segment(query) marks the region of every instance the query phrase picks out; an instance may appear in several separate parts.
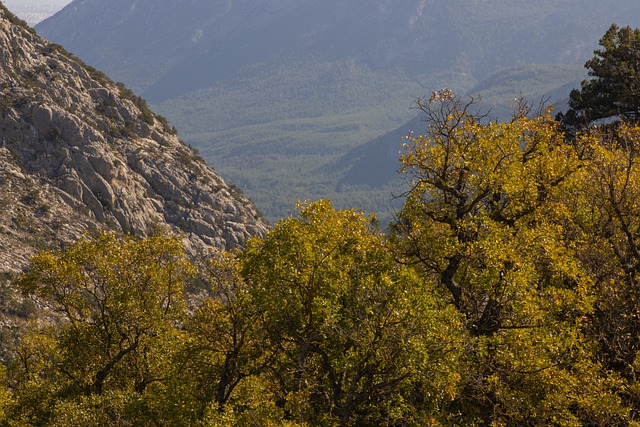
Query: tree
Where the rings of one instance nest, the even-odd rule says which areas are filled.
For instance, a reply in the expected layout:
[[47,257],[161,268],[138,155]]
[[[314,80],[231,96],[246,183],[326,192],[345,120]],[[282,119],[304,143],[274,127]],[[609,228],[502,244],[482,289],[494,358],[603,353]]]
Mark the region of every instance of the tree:
[[583,166],[575,178],[577,191],[565,198],[567,209],[572,212],[572,224],[581,236],[581,245],[577,248],[584,270],[593,278],[594,298],[594,312],[588,324],[588,333],[597,349],[596,353],[598,361],[615,377],[621,378],[625,384],[620,387],[620,397],[630,409],[631,418],[635,419],[640,408],[640,385],[637,378],[640,371],[640,360],[637,355],[640,348],[640,241],[640,207],[638,203],[640,195],[640,127],[622,122],[613,127],[605,129],[593,129],[581,139],[588,147]]
[[458,379],[456,371],[457,357],[461,348],[459,321],[451,310],[439,304],[429,284],[420,280],[411,270],[396,263],[387,247],[384,237],[371,229],[365,216],[353,211],[335,211],[327,201],[321,201],[300,206],[300,218],[283,219],[264,239],[253,240],[245,252],[239,255],[242,275],[251,288],[257,305],[263,308],[265,343],[271,351],[278,354],[269,371],[278,404],[287,410],[292,419],[315,425],[365,426],[376,425],[424,425],[419,416],[427,414],[436,416],[441,405],[452,396]]
[[5,385],[6,384],[5,373],[5,367],[2,365],[0,365],[0,425],[5,425],[7,417],[6,410],[10,403],[11,396],[8,390]]
[[184,319],[185,303],[182,293],[186,279],[193,274],[193,267],[186,259],[183,247],[175,238],[159,235],[142,240],[102,233],[96,240],[82,239],[60,253],[43,252],[32,258],[33,270],[20,278],[18,284],[22,290],[48,309],[53,318],[40,322],[26,334],[10,373],[10,382],[16,402],[12,409],[14,417],[35,425],[63,423],[68,417],[86,425],[96,424],[115,425],[121,418],[138,425],[146,424],[141,419],[136,422],[137,415],[145,411],[145,397],[161,391],[171,370],[171,357],[181,340],[181,333],[177,327]]
[[233,254],[221,253],[214,256],[210,263],[201,267],[198,277],[207,284],[210,294],[194,311],[185,322],[184,327],[186,336],[185,343],[174,361],[181,366],[181,373],[169,392],[181,403],[180,407],[190,407],[193,415],[192,422],[208,419],[213,423],[219,422],[223,425],[244,425],[246,420],[252,420],[249,425],[273,423],[278,426],[283,422],[281,411],[274,410],[271,401],[272,397],[261,383],[263,374],[270,368],[274,355],[266,346],[262,321],[264,309],[254,301],[251,289],[240,275],[238,262]]
[[[637,206],[640,178],[638,157],[640,136],[638,125],[640,117],[640,29],[620,28],[613,24],[600,41],[602,49],[595,52],[596,56],[586,63],[593,79],[583,82],[581,91],[572,91],[570,99],[570,110],[561,118],[569,133],[582,129],[583,133],[573,138],[585,148],[584,166],[579,174],[578,191],[566,199],[570,203],[566,208],[572,211],[575,229],[583,232],[583,243],[579,250],[582,264],[594,280],[595,311],[588,324],[590,337],[597,345],[597,359],[607,370],[620,376],[625,383],[619,396],[630,409],[630,419],[635,419],[640,407],[640,388],[637,381],[640,365],[638,357],[640,329],[640,311],[638,290],[640,265],[640,248],[637,243],[640,232],[640,212]],[[585,125],[590,125],[599,120],[605,126],[594,126],[585,132]]]
[[437,283],[441,292],[462,317],[468,336],[468,371],[462,374],[464,387],[447,410],[464,425],[530,425],[534,424],[577,425],[583,422],[604,425],[623,416],[601,366],[593,361],[593,353],[583,330],[593,309],[590,296],[592,279],[584,270],[573,242],[577,239],[568,223],[571,215],[564,207],[564,200],[577,190],[573,177],[583,167],[579,146],[567,143],[548,110],[528,119],[529,108],[521,104],[510,123],[493,123],[469,112],[473,102],[464,102],[449,90],[435,92],[427,102],[419,101],[429,123],[426,136],[410,136],[402,160],[411,187],[393,230],[402,261],[419,269],[425,277]]
[[613,24],[600,41],[601,49],[594,52],[595,56],[585,64],[592,79],[583,81],[580,90],[573,90],[570,95],[569,104],[570,108],[565,116],[560,116],[561,120],[570,128],[578,129],[583,128],[598,120],[615,120],[619,119],[636,122],[640,117],[640,29],[632,29],[628,26],[621,28]]

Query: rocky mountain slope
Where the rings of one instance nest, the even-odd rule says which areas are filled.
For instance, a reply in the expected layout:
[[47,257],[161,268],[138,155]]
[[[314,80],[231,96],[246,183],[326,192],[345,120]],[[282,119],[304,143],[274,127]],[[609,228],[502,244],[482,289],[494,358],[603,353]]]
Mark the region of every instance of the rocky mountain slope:
[[[640,26],[640,3],[636,0],[312,0],[75,0],[54,16],[36,26],[37,31],[126,84],[150,101],[153,109],[165,115],[220,173],[242,187],[271,220],[289,213],[297,199],[325,197],[333,199],[336,205],[382,212],[395,189],[367,190],[349,178],[349,165],[338,172],[333,165],[350,157],[350,151],[409,121],[416,113],[410,110],[412,100],[446,86],[462,94],[478,86],[487,91],[486,79],[500,79],[502,70],[521,66],[518,78],[538,77],[536,66],[570,64],[581,67],[597,46],[597,40],[611,24]],[[546,81],[550,86],[534,94],[567,85],[580,76],[558,67],[534,84]],[[489,90],[504,95],[500,103],[530,91],[511,78],[502,92],[492,88],[500,82],[491,81]]]
[[11,286],[11,279],[27,266],[29,258],[39,250],[60,248],[82,236],[104,230],[112,230],[144,236],[159,230],[166,230],[180,234],[188,251],[193,255],[215,249],[229,249],[243,245],[248,237],[265,233],[267,225],[251,202],[223,181],[192,149],[181,142],[163,118],[152,113],[144,101],[122,85],[118,85],[55,45],[41,38],[0,4],[0,361],[6,358],[24,317],[35,310],[33,303],[20,297]]
[[265,232],[266,226],[254,206],[215,174],[191,148],[182,143],[162,118],[153,114],[143,101],[122,85],[116,85],[99,72],[86,66],[56,46],[37,36],[0,6],[0,198],[0,271],[19,271],[36,250],[74,240],[84,233],[103,229],[116,230],[143,236],[159,228],[181,233],[189,250],[193,253],[210,248],[230,248],[241,246],[248,237]]

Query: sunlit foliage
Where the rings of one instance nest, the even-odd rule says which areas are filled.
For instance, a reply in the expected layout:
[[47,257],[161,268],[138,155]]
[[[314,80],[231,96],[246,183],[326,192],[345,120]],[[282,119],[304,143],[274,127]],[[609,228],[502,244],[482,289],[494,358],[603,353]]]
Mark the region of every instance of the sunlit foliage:
[[18,280],[18,285],[47,309],[49,318],[35,321],[24,337],[11,371],[10,382],[17,403],[12,410],[15,417],[28,423],[62,425],[99,425],[118,424],[120,419],[134,420],[149,409],[144,398],[158,392],[170,371],[172,353],[180,347],[181,333],[177,327],[185,316],[185,305],[182,293],[185,279],[193,274],[193,267],[186,259],[182,245],[174,238],[158,236],[142,240],[119,238],[111,234],[104,234],[94,240],[82,239],[61,253],[43,252],[32,259],[32,271]]
[[[15,284],[39,309],[15,350],[12,363],[0,369],[0,426],[391,426],[640,426],[640,383],[640,128],[631,115],[567,135],[545,106],[536,111],[520,101],[511,120],[502,124],[474,112],[474,104],[445,89],[417,103],[428,121],[425,134],[408,136],[400,161],[410,190],[388,234],[379,231],[376,220],[354,210],[335,210],[329,201],[299,203],[296,215],[280,221],[262,238],[253,238],[242,252],[212,254],[206,262],[190,262],[178,238],[159,234],[145,239],[107,234],[82,239],[61,251],[39,253]],[[603,42],[606,49],[637,34],[612,27]],[[198,291],[187,298],[184,288]]]

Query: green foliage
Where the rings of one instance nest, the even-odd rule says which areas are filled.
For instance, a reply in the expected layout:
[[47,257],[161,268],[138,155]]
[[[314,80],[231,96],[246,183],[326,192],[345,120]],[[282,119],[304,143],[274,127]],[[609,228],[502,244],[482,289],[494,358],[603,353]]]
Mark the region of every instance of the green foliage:
[[430,123],[427,136],[410,137],[402,162],[413,186],[393,231],[401,252],[427,276],[433,279],[464,320],[470,347],[466,354],[468,369],[463,376],[464,387],[449,409],[461,424],[506,425],[609,425],[625,417],[625,412],[613,390],[619,385],[616,376],[609,376],[596,358],[593,343],[587,333],[589,316],[594,312],[592,289],[594,278],[584,269],[577,249],[583,236],[568,226],[572,211],[563,206],[569,195],[589,184],[572,180],[584,166],[578,146],[567,144],[547,111],[534,119],[527,118],[529,110],[523,103],[511,122],[503,124],[481,124],[480,118],[469,113],[470,104],[464,103],[451,92],[446,90],[434,93],[428,102],[420,103]]
[[191,413],[206,418],[232,417],[239,426],[243,423],[239,420],[249,417],[258,417],[265,420],[273,415],[273,410],[269,411],[264,402],[269,400],[264,398],[260,381],[255,379],[267,369],[273,356],[263,346],[261,319],[264,310],[255,303],[250,289],[239,274],[237,264],[230,254],[220,254],[206,267],[199,277],[211,286],[212,298],[206,299],[187,320],[184,326],[188,338],[176,359],[183,367],[185,376],[190,381],[181,381],[173,384],[177,389],[173,396],[181,401],[181,405],[191,408]]
[[[160,234],[143,240],[104,234],[93,240],[84,238],[60,252],[43,252],[32,258],[32,269],[18,278],[16,285],[44,311],[25,332],[9,366],[0,368],[0,426],[298,426],[637,426],[640,409],[640,243],[640,127],[634,121],[611,124],[566,137],[548,108],[535,113],[522,101],[509,122],[497,123],[471,112],[475,106],[444,89],[417,103],[429,123],[425,135],[408,137],[400,162],[410,190],[388,237],[379,231],[374,220],[355,210],[335,210],[329,201],[299,203],[297,215],[280,221],[264,238],[255,238],[238,254],[217,253],[196,272],[178,239]],[[191,279],[200,284],[188,310],[182,291]],[[40,205],[36,193],[21,200],[32,207]]]
[[637,121],[640,117],[640,29],[633,30],[629,27],[618,28],[614,23],[599,42],[602,49],[595,51],[596,56],[589,60],[585,65],[592,79],[583,81],[580,90],[575,90],[571,92],[569,104],[570,108],[566,115],[561,117],[569,127],[583,127],[601,119],[619,119]]
[[[458,378],[455,372],[460,346],[460,325],[454,313],[438,303],[433,290],[410,270],[394,262],[382,236],[371,229],[366,218],[353,211],[334,211],[329,202],[318,202],[300,207],[300,217],[283,220],[264,240],[255,240],[240,257],[243,274],[254,289],[256,304],[262,308],[267,348],[278,355],[270,372],[278,388],[275,394],[294,419],[320,425],[418,425],[421,411],[433,411],[453,395]],[[421,402],[426,395],[431,396],[427,404],[415,407],[411,404]]]
[[7,421],[7,416],[6,409],[11,403],[11,395],[5,385],[6,384],[5,373],[5,369],[3,365],[0,365],[0,425],[4,425]]
[[622,123],[612,128],[593,130],[590,135],[582,137],[588,156],[578,178],[582,183],[582,190],[568,198],[568,208],[573,212],[577,229],[583,232],[583,244],[578,248],[584,268],[594,279],[595,311],[589,322],[589,329],[597,349],[598,361],[606,368],[621,378],[625,383],[621,398],[635,410],[640,404],[640,395],[637,381],[640,326],[638,315],[640,311],[640,301],[638,291],[640,257],[637,236],[640,229],[640,213],[637,202],[640,192],[640,160],[638,156],[640,145],[640,126]]
[[164,380],[172,355],[180,341],[180,333],[176,326],[183,320],[185,307],[182,292],[185,278],[193,273],[192,266],[186,261],[183,248],[175,239],[160,235],[139,241],[105,233],[95,240],[82,239],[61,253],[43,252],[33,258],[33,270],[17,281],[21,289],[49,308],[50,313],[61,317],[57,322],[35,323],[23,338],[18,354],[9,374],[17,403],[12,409],[12,415],[28,423],[64,425],[67,416],[83,417],[112,418],[108,424],[117,425],[115,417],[122,416],[121,412],[111,409],[112,405],[123,405],[133,418],[140,416],[144,419],[144,397],[155,393]]
[[640,127],[623,124],[612,130],[594,130],[567,143],[548,110],[531,119],[524,103],[510,123],[484,123],[449,91],[441,91],[420,105],[431,120],[427,135],[409,138],[402,160],[412,188],[389,238],[378,231],[373,220],[353,210],[335,211],[328,201],[300,204],[298,216],[280,221],[264,238],[252,240],[244,252],[216,254],[198,273],[199,289],[209,294],[188,312],[181,291],[194,271],[177,239],[161,235],[142,240],[107,235],[81,240],[60,253],[44,252],[33,258],[33,268],[16,283],[49,314],[32,322],[0,383],[0,420],[6,425],[124,426],[128,425],[225,426],[522,425],[633,425],[634,414],[640,407],[640,387],[637,382],[640,337],[638,283],[640,212],[636,203],[640,194]]

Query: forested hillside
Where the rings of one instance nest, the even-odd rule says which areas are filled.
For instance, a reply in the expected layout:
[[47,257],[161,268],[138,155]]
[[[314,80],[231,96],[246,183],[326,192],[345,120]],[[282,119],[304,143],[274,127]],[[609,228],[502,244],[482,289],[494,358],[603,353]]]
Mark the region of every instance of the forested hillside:
[[[480,93],[503,114],[520,94],[535,99],[553,93],[552,102],[565,97],[584,75],[578,72],[611,22],[640,26],[640,6],[635,0],[599,1],[460,0],[444,2],[432,0],[391,1],[375,0],[233,1],[196,0],[185,2],[151,0],[123,1],[78,0],[50,19],[38,25],[36,30],[129,86],[149,100],[217,170],[247,192],[269,218],[276,219],[288,212],[297,199],[331,197],[338,206],[355,206],[386,213],[392,193],[400,192],[392,183],[377,189],[348,183],[350,157],[340,160],[347,168],[334,168],[335,162],[351,150],[396,128],[415,116],[412,100],[446,86],[460,93]],[[396,165],[384,174],[393,175]]]

